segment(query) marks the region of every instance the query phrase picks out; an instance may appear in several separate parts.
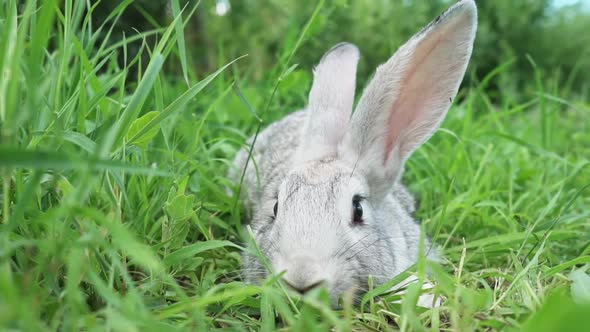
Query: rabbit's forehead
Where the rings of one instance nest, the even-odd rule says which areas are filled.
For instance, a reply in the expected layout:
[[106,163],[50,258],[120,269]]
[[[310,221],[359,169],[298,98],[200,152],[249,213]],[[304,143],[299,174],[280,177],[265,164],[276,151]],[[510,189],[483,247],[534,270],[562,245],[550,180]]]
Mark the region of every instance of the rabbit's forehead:
[[367,187],[364,180],[356,174],[353,169],[333,163],[326,163],[324,164],[316,162],[305,167],[299,168],[289,173],[285,178],[279,190],[279,196],[283,196],[285,201],[294,200],[305,199],[322,198],[323,205],[338,197],[356,195],[354,194],[366,195]]

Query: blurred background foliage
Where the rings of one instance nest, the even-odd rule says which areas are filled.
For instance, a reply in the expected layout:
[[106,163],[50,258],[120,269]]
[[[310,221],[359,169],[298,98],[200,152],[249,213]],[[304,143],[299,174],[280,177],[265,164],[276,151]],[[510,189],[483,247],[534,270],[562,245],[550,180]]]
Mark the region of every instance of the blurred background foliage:
[[[531,93],[539,89],[535,74],[558,86],[543,87],[550,93],[559,89],[560,93],[586,96],[590,87],[586,78],[590,76],[590,13],[586,2],[567,1],[568,5],[562,5],[564,0],[479,0],[479,26],[473,58],[465,84],[490,79],[484,86],[493,101],[498,102],[498,96],[516,101],[529,98]],[[206,0],[201,2],[185,28],[189,58],[197,74],[211,72],[230,60],[248,53],[248,59],[239,67],[251,81],[257,82],[276,77],[277,73],[271,70],[279,61],[282,45],[291,45],[300,30],[313,12],[316,3],[293,0]],[[325,51],[338,42],[347,41],[357,44],[362,52],[358,81],[362,84],[378,64],[388,58],[400,45],[452,2],[448,0],[421,1],[403,0],[328,0],[307,34],[304,47],[297,52],[293,61],[305,72],[296,74],[293,80],[311,80],[311,69]],[[119,21],[111,39],[115,41],[125,35],[165,26],[173,19],[166,0],[140,0],[133,2]],[[120,2],[107,0],[99,3],[95,10],[96,25]],[[197,2],[187,1],[186,14]],[[135,54],[130,49],[128,57],[132,58]],[[143,41],[137,41],[137,50]]]

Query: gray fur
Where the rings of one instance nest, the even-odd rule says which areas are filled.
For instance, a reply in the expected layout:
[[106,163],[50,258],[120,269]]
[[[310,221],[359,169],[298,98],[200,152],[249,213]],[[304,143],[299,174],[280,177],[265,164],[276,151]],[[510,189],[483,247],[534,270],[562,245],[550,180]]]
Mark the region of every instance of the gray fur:
[[[252,151],[252,161],[246,165],[253,137],[236,156],[229,176],[235,183],[239,182],[242,170],[247,167],[241,192],[256,242],[270,263],[274,273],[284,272],[283,278],[287,284],[301,290],[320,284],[326,285],[334,302],[343,292],[365,290],[369,274],[379,284],[391,279],[418,260],[420,227],[413,218],[415,199],[399,181],[405,159],[437,130],[450,105],[448,100],[455,96],[471,53],[476,26],[476,9],[473,0],[463,0],[449,9],[402,46],[391,59],[378,68],[377,73],[365,90],[351,119],[358,51],[354,45],[344,43],[332,48],[322,59],[316,69],[307,109],[290,114],[261,132]],[[255,283],[262,280],[268,273],[257,258],[245,253],[243,261],[246,281]],[[363,223],[352,223],[352,201],[355,195],[362,196]],[[278,203],[278,214],[273,219],[273,208]],[[423,82],[430,75],[438,80]]]

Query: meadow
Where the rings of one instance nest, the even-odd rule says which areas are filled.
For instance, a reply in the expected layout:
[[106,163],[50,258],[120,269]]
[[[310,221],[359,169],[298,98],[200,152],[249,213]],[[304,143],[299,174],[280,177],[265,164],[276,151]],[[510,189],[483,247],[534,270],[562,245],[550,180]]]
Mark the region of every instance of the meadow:
[[[222,17],[211,0],[202,3],[171,1],[169,19],[163,22],[133,0],[118,2],[101,14],[99,2],[46,0],[42,2],[7,0],[0,7],[0,329],[8,331],[160,331],[164,330],[299,331],[397,330],[408,331],[582,331],[590,325],[590,93],[587,38],[588,15],[573,20],[571,12],[544,13],[537,21],[526,19],[540,9],[505,1],[481,2],[479,31],[468,75],[440,130],[409,159],[403,179],[420,204],[416,215],[425,231],[441,249],[442,262],[420,261],[406,273],[423,275],[428,269],[434,292],[445,299],[440,307],[429,309],[415,307],[420,287],[409,287],[405,296],[387,291],[403,277],[371,290],[355,303],[332,309],[325,291],[320,290],[298,299],[271,276],[261,286],[242,283],[240,257],[248,238],[247,222],[234,185],[225,177],[234,155],[249,136],[287,114],[305,106],[314,66],[327,48],[342,40],[355,42],[362,52],[357,86],[360,91],[377,64],[388,58],[398,46],[448,5],[448,0],[435,5],[369,2],[321,1],[307,7],[288,2],[230,2],[235,7]],[[141,9],[144,30],[123,30],[118,27],[127,11]],[[346,22],[355,28],[341,29]]]

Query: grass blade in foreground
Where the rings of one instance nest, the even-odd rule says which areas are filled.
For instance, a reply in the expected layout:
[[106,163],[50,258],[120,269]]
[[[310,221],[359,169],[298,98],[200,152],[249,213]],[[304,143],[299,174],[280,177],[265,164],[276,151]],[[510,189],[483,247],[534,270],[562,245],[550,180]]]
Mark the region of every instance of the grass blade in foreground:
[[0,147],[0,167],[4,167],[8,169],[21,168],[26,168],[42,170],[50,170],[48,169],[61,170],[92,169],[115,171],[120,171],[131,174],[142,174],[156,176],[170,176],[170,173],[156,169],[111,160],[83,157],[73,157],[68,154],[60,152],[20,150],[16,149]]
[[193,86],[176,99],[161,112],[147,122],[144,127],[139,130],[133,135],[129,139],[128,143],[131,144],[136,142],[140,137],[144,135],[168,117],[176,112],[181,110],[188,102],[198,94],[215,78],[228,67],[237,61],[247,56],[246,54],[228,63]]

